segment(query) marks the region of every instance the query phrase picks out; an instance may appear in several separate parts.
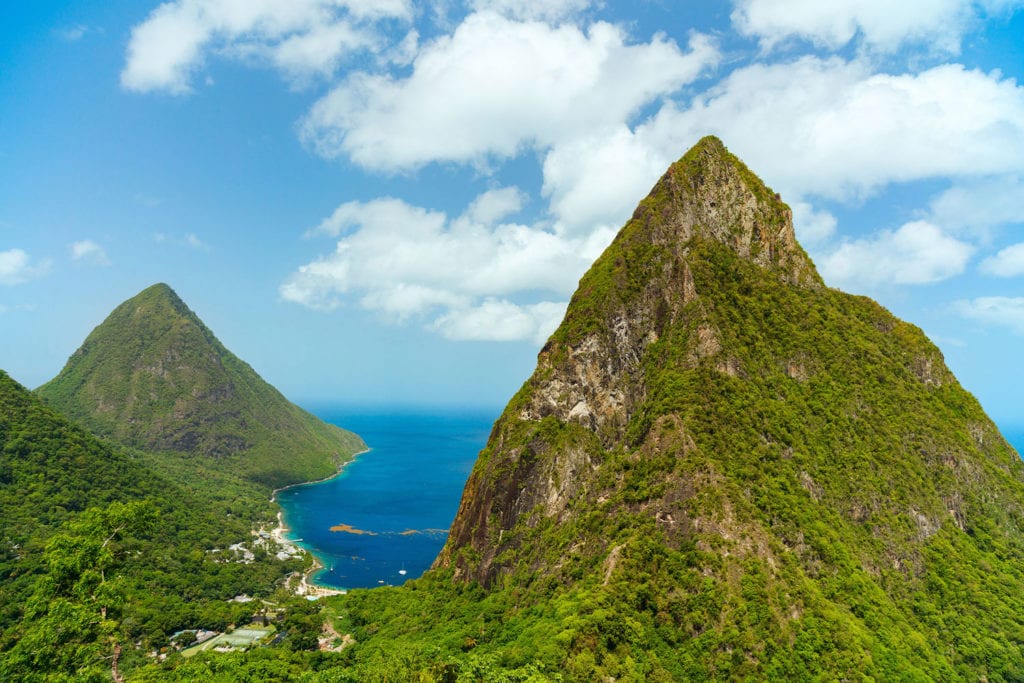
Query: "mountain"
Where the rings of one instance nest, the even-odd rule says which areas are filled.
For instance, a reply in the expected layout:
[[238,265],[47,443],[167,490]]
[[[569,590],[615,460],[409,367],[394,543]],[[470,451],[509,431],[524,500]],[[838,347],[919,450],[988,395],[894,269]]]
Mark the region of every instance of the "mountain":
[[103,436],[142,450],[180,453],[211,460],[262,484],[275,487],[329,476],[354,453],[366,446],[356,435],[324,423],[290,402],[220,343],[214,335],[167,284],[155,284],[117,307],[87,338],[55,378],[37,390],[43,400]]
[[827,288],[796,241],[789,208],[716,138],[705,138],[669,168],[608,248],[581,280],[561,325],[539,353],[537,368],[502,413],[471,474],[447,543],[434,567],[458,583],[509,596],[551,618],[563,596],[574,596],[575,614],[548,634],[563,645],[559,667],[568,670],[589,661],[589,677],[622,676],[625,658],[645,662],[648,676],[670,679],[717,678],[789,679],[873,677],[884,680],[1024,680],[1024,465],[974,398],[961,387],[925,334],[868,299]]

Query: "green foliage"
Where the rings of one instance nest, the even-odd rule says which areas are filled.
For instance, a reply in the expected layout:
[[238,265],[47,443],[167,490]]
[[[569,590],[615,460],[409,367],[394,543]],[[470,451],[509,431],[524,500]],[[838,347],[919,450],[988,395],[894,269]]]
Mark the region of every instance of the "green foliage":
[[288,646],[294,651],[314,651],[318,649],[318,638],[322,630],[323,618],[318,606],[308,601],[298,600],[291,604],[282,622],[282,628],[288,632]]
[[[169,635],[183,628],[222,628],[248,619],[253,606],[225,602],[237,594],[268,595],[285,574],[303,568],[299,560],[281,561],[263,554],[253,563],[227,562],[211,550],[249,539],[253,519],[268,517],[265,489],[221,474],[213,483],[226,487],[220,495],[245,496],[231,501],[232,516],[225,514],[225,499],[211,493],[208,482],[190,480],[184,469],[173,481],[157,475],[141,453],[132,455],[99,440],[44,405],[33,395],[0,371],[0,532],[3,542],[0,571],[0,680],[109,680],[112,645],[126,644],[123,669],[139,665],[135,642],[151,647],[165,646]],[[256,501],[247,511],[244,500]]]
[[[437,570],[403,587],[354,592],[332,599],[326,615],[338,632],[353,634],[357,644],[336,655],[292,661],[292,680],[314,681],[871,680],[1019,680],[1024,673],[1024,541],[1021,534],[1023,490],[1020,462],[974,401],[941,365],[941,356],[917,329],[896,320],[873,302],[832,291],[783,285],[772,271],[751,264],[717,242],[695,240],[687,246],[696,287],[703,297],[687,309],[718,334],[720,350],[703,360],[693,354],[693,319],[665,329],[643,358],[646,397],[625,427],[622,443],[601,447],[589,430],[548,417],[537,422],[516,420],[532,389],[517,394],[479,464],[487,486],[520,488],[528,470],[571,450],[598,450],[596,479],[557,521],[535,511],[502,533],[496,564],[504,571],[488,589],[454,580],[450,570]],[[238,657],[227,680],[243,680],[266,662]],[[719,363],[723,357],[734,360],[728,372]]]
[[[673,166],[582,280],[561,326],[543,350],[537,372],[510,403],[471,478],[443,560],[461,575],[487,583],[484,607],[466,604],[463,618],[448,613],[461,589],[436,583],[446,607],[430,608],[421,591],[352,597],[353,625],[363,656],[379,642],[421,646],[409,666],[424,675],[430,661],[466,660],[455,648],[471,639],[474,655],[496,654],[507,669],[523,666],[522,652],[575,679],[789,679],[1015,680],[1024,673],[1020,614],[1024,614],[1024,466],[977,404],[945,367],[940,353],[921,333],[869,300],[826,289],[799,246],[787,239],[788,208],[716,140],[705,140]],[[603,390],[627,397],[627,424],[594,426],[590,442],[566,413],[574,406],[573,383],[613,367],[607,386],[588,387],[597,402]],[[476,634],[456,625],[491,608],[500,616],[494,629]],[[388,621],[386,601],[403,601],[402,614],[427,613],[423,621],[395,614]],[[685,225],[718,205],[717,225]],[[550,415],[526,420],[537,396]],[[565,401],[561,420],[550,402]]]
[[104,669],[110,670],[128,636],[122,627],[121,618],[128,597],[129,583],[118,571],[123,569],[125,555],[134,550],[140,539],[152,534],[157,522],[157,509],[149,502],[114,503],[104,508],[90,508],[49,540],[42,558],[48,572],[41,577],[28,601],[18,639],[0,661],[0,673],[6,681],[17,678],[62,679],[81,678],[103,680]]
[[89,506],[139,498],[164,487],[172,495],[175,490],[129,457],[113,450],[44,405],[0,370],[0,533],[0,629],[16,620],[23,605],[19,597],[26,593],[36,572],[42,571],[40,557],[46,538],[61,525]]
[[324,423],[288,401],[220,343],[214,335],[166,284],[156,284],[120,305],[87,338],[56,377],[37,391],[44,400],[101,435],[141,450],[185,454],[196,460],[200,456],[214,467],[242,474],[252,481],[271,488],[327,477],[364,445],[357,435]]

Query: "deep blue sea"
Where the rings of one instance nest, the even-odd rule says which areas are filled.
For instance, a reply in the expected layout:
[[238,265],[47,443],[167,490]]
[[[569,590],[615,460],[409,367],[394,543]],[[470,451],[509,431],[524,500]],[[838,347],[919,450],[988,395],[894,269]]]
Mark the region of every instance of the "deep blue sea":
[[372,449],[345,466],[339,475],[327,481],[285,489],[277,494],[290,537],[312,552],[325,567],[313,578],[317,584],[345,589],[400,584],[427,571],[445,542],[448,529],[456,513],[464,484],[499,412],[455,412],[428,414],[404,411],[353,412],[340,408],[311,408],[313,412],[326,421],[358,433]]

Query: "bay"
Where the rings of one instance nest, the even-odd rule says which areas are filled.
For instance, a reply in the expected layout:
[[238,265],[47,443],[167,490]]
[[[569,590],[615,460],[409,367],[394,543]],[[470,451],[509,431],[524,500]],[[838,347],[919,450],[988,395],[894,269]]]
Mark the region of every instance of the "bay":
[[371,412],[360,412],[342,407],[312,406],[310,410],[326,421],[358,433],[371,449],[346,465],[339,475],[324,481],[297,486],[280,491],[277,497],[290,538],[314,554],[323,566],[312,578],[319,585],[342,589],[398,585],[427,571],[446,541],[448,529],[456,513],[466,479],[488,437],[498,411],[422,412],[383,409]]

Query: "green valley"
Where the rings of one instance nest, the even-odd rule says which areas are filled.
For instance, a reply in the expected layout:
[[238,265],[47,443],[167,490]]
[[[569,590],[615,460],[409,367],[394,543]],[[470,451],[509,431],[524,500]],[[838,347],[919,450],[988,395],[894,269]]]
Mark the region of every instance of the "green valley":
[[34,395],[0,372],[0,518],[3,522],[3,551],[0,562],[0,675],[5,680],[109,680],[114,648],[120,649],[121,670],[143,662],[145,653],[166,646],[171,633],[198,625],[217,629],[250,617],[259,604],[227,602],[239,594],[271,596],[287,574],[304,569],[303,558],[279,559],[265,549],[250,563],[228,548],[239,543],[253,546],[253,516],[228,516],[215,505],[154,471],[143,458],[99,440],[40,402]]

